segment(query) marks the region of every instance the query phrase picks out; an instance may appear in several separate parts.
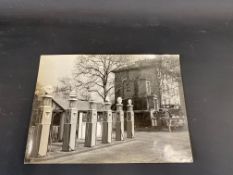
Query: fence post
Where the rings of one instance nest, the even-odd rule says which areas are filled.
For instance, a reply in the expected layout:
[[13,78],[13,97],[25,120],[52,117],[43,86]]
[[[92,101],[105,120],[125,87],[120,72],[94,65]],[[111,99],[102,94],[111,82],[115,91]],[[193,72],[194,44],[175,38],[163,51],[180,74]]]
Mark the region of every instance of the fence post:
[[65,118],[65,114],[67,113],[63,112],[61,115],[60,122],[59,135],[59,141],[62,141],[63,139],[64,126]]
[[52,96],[46,93],[42,98],[42,102],[40,108],[39,106],[38,123],[36,123],[36,152],[38,156],[43,157],[41,156],[46,156],[48,147],[48,142],[49,138],[50,128],[52,117]]
[[103,123],[102,136],[102,143],[111,143],[112,141],[112,115],[111,104],[109,100],[106,100],[105,105],[105,109],[106,111],[104,113]]
[[121,141],[124,140],[124,115],[122,102],[122,98],[120,97],[118,97],[117,100],[116,109],[117,107],[116,112],[116,139],[117,141]]
[[83,114],[81,111],[78,115],[78,139],[81,139],[82,137],[82,124],[83,118]]
[[157,111],[159,111],[160,106],[161,102],[159,102],[157,95],[153,95],[154,106],[154,110]]
[[62,150],[65,151],[71,151],[75,150],[76,140],[76,135],[77,119],[77,115],[78,111],[76,105],[77,100],[75,92],[71,92],[70,95],[69,104],[69,108],[66,112],[65,121],[64,127],[63,140]]
[[90,105],[90,109],[87,114],[86,130],[85,137],[85,147],[90,147],[95,146],[96,142],[96,134],[97,120],[97,116],[96,103],[92,98],[89,103]]
[[134,113],[133,109],[132,100],[130,99],[128,100],[127,109],[127,114],[126,112],[127,116],[127,138],[133,138],[134,136]]

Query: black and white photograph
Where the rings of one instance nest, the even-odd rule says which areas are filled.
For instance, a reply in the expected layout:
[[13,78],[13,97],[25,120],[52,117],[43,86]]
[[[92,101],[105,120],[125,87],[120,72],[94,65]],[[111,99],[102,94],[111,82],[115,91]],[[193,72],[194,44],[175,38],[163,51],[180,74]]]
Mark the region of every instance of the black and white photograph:
[[82,55],[41,55],[38,76],[34,96],[24,163],[29,164],[59,164],[74,163],[81,164],[122,163],[189,163],[193,162],[184,95],[180,64],[180,55],[168,54],[161,55],[157,54],[118,54],[100,54]]
[[159,0],[102,0],[98,1],[88,0],[40,0],[36,1],[24,0],[0,0],[0,166],[0,175],[110,175],[232,175],[233,145],[233,80],[233,0],[177,0],[173,1]]

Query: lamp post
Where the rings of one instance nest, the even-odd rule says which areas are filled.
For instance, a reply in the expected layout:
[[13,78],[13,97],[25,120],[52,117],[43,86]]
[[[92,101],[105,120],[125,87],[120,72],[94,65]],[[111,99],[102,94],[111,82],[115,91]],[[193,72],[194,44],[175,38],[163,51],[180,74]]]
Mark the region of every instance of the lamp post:
[[97,120],[97,109],[96,102],[95,102],[93,94],[91,93],[89,102],[90,108],[88,111],[87,116],[86,128],[85,139],[85,146],[87,147],[91,147],[96,145],[96,136]]
[[76,133],[77,121],[77,117],[78,111],[76,106],[77,100],[75,91],[70,93],[69,104],[69,108],[66,112],[64,127],[63,140],[62,150],[65,151],[71,151],[75,150],[76,142]]
[[124,140],[124,115],[123,108],[122,99],[123,98],[119,97],[117,99],[116,109],[117,107],[116,112],[116,139],[117,141],[121,141]]
[[52,97],[50,94],[46,93],[42,96],[42,100],[41,104],[39,108],[38,118],[38,122],[36,124],[36,152],[39,157],[47,156],[46,155],[47,153],[49,136],[50,128],[52,117]]
[[134,136],[134,113],[133,109],[132,100],[130,99],[128,100],[127,109],[127,114],[126,112],[127,116],[127,138],[133,138]]
[[102,139],[102,143],[111,143],[112,141],[112,113],[110,99],[109,101],[108,97],[105,103],[105,109],[103,121]]

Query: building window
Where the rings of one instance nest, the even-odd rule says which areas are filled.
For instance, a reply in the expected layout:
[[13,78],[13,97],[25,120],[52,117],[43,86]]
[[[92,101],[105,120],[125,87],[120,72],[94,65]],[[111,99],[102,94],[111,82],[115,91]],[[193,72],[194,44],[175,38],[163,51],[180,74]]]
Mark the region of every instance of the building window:
[[151,95],[151,86],[150,81],[146,81],[146,89],[147,95]]
[[129,80],[125,81],[123,83],[123,99],[128,98],[132,98],[134,94],[134,82]]

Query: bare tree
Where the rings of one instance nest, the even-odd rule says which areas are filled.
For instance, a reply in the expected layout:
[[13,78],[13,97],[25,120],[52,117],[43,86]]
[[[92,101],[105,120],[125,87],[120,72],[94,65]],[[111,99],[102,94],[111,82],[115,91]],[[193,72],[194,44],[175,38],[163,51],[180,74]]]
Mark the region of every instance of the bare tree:
[[118,55],[83,55],[82,57],[77,59],[74,71],[74,78],[77,83],[77,87],[81,90],[83,90],[89,92],[93,92],[97,94],[103,101],[106,101],[106,97],[108,96],[112,96],[114,87],[114,77],[112,71],[117,68],[119,68],[126,65],[128,61],[127,57],[126,56]]
[[112,97],[114,93],[114,74],[111,72],[115,69],[125,66],[129,61],[128,57],[123,55],[83,55],[77,57],[74,67],[73,72],[73,78],[64,78],[60,80],[60,86],[59,90],[63,92],[63,94],[67,94],[72,90],[77,90],[80,97],[85,100],[88,100],[90,91],[94,93],[104,101],[106,101],[106,96]]
[[[158,83],[158,98],[160,102],[160,104],[161,106],[162,94],[167,93],[169,93],[170,96],[175,95],[175,93],[171,93],[175,91],[175,88],[179,88],[177,87],[169,87],[168,84],[174,84],[174,82],[178,82],[179,77],[180,78],[179,59],[174,59],[170,57],[162,57],[162,58],[157,60],[156,64],[156,71]],[[170,80],[170,83],[168,83],[168,80]]]

